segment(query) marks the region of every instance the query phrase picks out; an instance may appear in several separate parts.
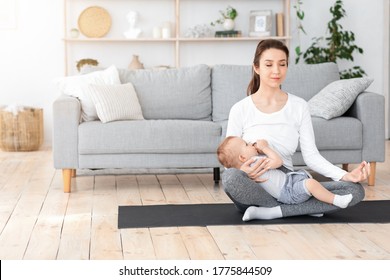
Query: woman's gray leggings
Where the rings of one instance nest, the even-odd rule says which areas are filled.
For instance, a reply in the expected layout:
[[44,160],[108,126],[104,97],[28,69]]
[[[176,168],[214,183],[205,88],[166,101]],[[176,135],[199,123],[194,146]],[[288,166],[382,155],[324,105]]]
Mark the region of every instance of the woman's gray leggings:
[[[239,211],[243,212],[250,206],[273,207],[280,205],[283,217],[332,212],[340,209],[340,208],[320,201],[313,197],[309,199],[309,200],[299,204],[282,204],[269,194],[254,181],[250,179],[246,173],[240,170],[233,168],[224,170],[222,174],[222,182],[225,192],[234,203]],[[328,182],[320,182],[324,187],[333,193],[341,195],[352,194],[353,198],[349,206],[353,206],[363,200],[365,194],[364,189],[359,183],[346,182],[342,181],[330,181]]]

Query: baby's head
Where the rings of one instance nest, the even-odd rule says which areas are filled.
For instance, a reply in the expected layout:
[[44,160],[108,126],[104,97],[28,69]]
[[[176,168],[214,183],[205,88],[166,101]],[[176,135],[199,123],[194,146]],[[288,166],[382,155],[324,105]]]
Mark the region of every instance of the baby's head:
[[258,152],[254,146],[245,142],[242,138],[234,136],[230,136],[225,138],[223,142],[218,146],[217,153],[218,159],[223,166],[227,168],[241,168],[242,163],[246,161],[252,157],[258,155]]

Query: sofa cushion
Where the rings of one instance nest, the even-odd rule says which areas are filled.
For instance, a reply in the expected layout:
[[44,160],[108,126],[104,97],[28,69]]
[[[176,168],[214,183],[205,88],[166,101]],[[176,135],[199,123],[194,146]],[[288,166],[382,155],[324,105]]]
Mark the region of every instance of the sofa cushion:
[[337,64],[333,63],[323,63],[319,64],[290,64],[288,70],[286,78],[281,88],[285,91],[303,98],[307,101],[311,99],[315,95],[322,89],[326,86],[332,82],[339,80],[339,70]]
[[221,126],[215,123],[208,121],[176,120],[139,120],[135,121],[119,121],[103,124],[99,121],[85,122],[80,124],[79,129],[79,154],[107,154],[146,153],[171,153],[175,154],[186,153],[215,153],[216,149],[221,139]]
[[119,75],[122,83],[127,83],[129,82],[133,84],[138,95],[145,119],[177,119],[200,120],[211,120],[211,105],[210,68],[206,65],[197,65],[190,67],[185,67],[176,69],[158,70],[129,70],[119,69]]
[[331,83],[324,88],[317,94],[310,99],[308,103],[311,115],[314,116],[321,117],[328,120],[343,115],[351,106],[355,100],[358,95],[362,92],[373,82],[373,78],[363,77],[362,78],[358,78],[339,80]]
[[216,65],[212,67],[212,77],[211,81],[212,93],[212,100],[213,106],[212,117],[213,121],[223,121],[228,119],[229,113],[232,106],[237,102],[247,96],[246,94],[247,88],[252,76],[252,67],[249,65],[244,66],[238,65]]
[[95,105],[98,117],[104,123],[119,120],[139,120],[143,119],[142,111],[136,93],[132,84],[128,82],[127,84],[113,85],[89,85],[85,90]]
[[120,84],[119,74],[117,68],[113,65],[104,70],[97,68],[95,69],[96,71],[85,72],[81,75],[68,76],[58,80],[58,86],[60,91],[64,94],[76,97],[80,100],[82,112],[82,120],[87,121],[97,120],[98,118],[95,106],[89,96],[85,94],[84,90],[87,86],[91,84],[104,85],[115,85]]
[[[358,119],[350,117],[341,117],[329,120],[317,117],[312,117],[313,126],[317,148],[321,151],[322,150],[358,150],[362,149],[363,145],[363,130],[362,123]],[[298,147],[297,151],[300,151],[300,147]]]

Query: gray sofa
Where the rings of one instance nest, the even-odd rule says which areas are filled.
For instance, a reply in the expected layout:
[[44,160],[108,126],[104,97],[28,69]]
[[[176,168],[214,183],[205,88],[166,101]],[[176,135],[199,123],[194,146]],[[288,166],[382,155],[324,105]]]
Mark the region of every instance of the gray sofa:
[[[246,96],[246,89],[251,76],[251,66],[223,65],[216,65],[212,67],[205,65],[158,71],[148,70],[119,70],[121,83],[131,82],[134,86],[138,96],[145,120],[116,121],[103,124],[99,121],[80,122],[81,106],[77,98],[63,94],[53,103],[53,155],[55,168],[63,170],[64,192],[71,192],[71,178],[77,169],[106,169],[110,168],[143,169],[214,168],[214,180],[219,181],[220,165],[216,156],[216,150],[221,140],[225,137],[228,115],[232,105]],[[384,96],[375,93],[363,92],[358,97],[353,105],[344,116],[329,120],[313,117],[313,124],[316,137],[316,143],[322,155],[334,164],[358,163],[364,160],[371,162],[370,185],[375,183],[375,162],[384,161]],[[283,85],[284,90],[308,100],[329,83],[339,79],[337,64],[325,63],[316,65],[293,65],[289,67],[287,78]],[[293,159],[295,165],[304,165],[299,149]]]

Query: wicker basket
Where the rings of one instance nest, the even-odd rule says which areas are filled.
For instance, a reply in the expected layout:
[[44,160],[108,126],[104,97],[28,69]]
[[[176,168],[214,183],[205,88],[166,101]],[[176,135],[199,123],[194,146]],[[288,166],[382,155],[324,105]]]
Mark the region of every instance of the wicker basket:
[[43,109],[25,107],[16,114],[0,108],[0,149],[7,151],[33,151],[39,149],[43,142]]

